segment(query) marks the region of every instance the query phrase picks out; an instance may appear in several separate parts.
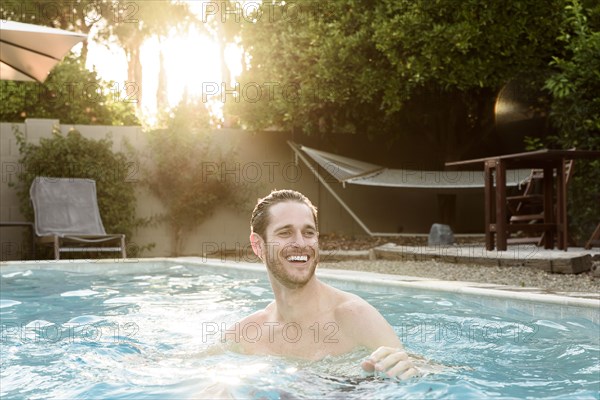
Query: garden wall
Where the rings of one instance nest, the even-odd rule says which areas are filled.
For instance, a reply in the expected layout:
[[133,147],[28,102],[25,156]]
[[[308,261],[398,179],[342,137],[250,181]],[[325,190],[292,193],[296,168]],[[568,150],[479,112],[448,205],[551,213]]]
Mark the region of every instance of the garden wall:
[[[218,174],[219,178],[250,184],[252,198],[246,210],[236,211],[224,208],[219,209],[189,237],[185,244],[184,255],[201,255],[218,251],[224,252],[243,249],[248,254],[249,219],[254,200],[267,194],[273,189],[289,188],[299,190],[308,196],[319,209],[319,225],[322,233],[342,233],[348,235],[365,235],[364,231],[302,163],[296,164],[294,154],[286,141],[292,139],[302,143],[308,139],[281,132],[265,132],[255,133],[231,129],[213,131],[216,140],[223,147],[235,146],[238,150],[237,160],[228,160],[225,165],[206,164],[205,174]],[[459,191],[451,194],[427,190],[394,189],[348,185],[345,189],[339,184],[330,182],[336,191],[373,232],[427,233],[432,223],[445,221],[452,224],[455,232],[482,232],[482,218],[483,190]],[[13,132],[13,126],[24,133],[28,141],[35,143],[41,138],[50,136],[54,125],[59,126],[59,120],[29,119],[20,124],[0,123],[0,152],[2,172],[0,191],[0,222],[23,222],[15,189],[8,186],[10,182],[15,182],[20,169],[18,147]],[[141,127],[60,125],[63,134],[74,128],[88,138],[99,139],[111,136],[114,151],[126,152],[127,143],[140,153],[146,152],[146,139]],[[168,256],[170,252],[169,232],[165,223],[140,229],[132,239],[134,245],[156,244],[152,250],[145,252],[142,256]],[[160,214],[163,206],[142,185],[142,171],[136,163],[129,172],[128,179],[136,187],[138,217],[148,217]],[[1,260],[26,259],[23,228],[3,226],[1,232]],[[365,158],[377,157],[365,147]],[[450,216],[448,216],[447,198],[450,198]]]

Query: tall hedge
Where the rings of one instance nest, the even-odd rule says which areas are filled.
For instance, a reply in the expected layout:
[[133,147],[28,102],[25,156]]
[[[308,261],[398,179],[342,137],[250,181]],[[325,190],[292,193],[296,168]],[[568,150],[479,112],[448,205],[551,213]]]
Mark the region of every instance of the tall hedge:
[[[556,135],[549,137],[544,145],[551,147],[566,148],[575,148],[587,150],[600,150],[600,5],[591,6],[592,2],[576,0],[570,0],[565,7],[564,21],[560,28],[561,34],[557,39],[565,45],[564,54],[554,57],[551,66],[554,72],[546,82],[546,88],[552,96],[551,119],[558,131]],[[569,186],[569,221],[572,238],[579,244],[583,244],[600,221],[600,159],[593,160],[576,160],[574,174]]]

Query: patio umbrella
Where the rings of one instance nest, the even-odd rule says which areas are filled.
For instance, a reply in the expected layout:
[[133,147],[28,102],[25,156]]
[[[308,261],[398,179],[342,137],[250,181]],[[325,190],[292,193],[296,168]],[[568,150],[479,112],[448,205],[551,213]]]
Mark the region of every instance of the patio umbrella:
[[0,20],[0,79],[5,80],[34,81],[43,82],[52,68],[67,54],[74,45],[86,39],[86,35],[48,27],[10,21]]

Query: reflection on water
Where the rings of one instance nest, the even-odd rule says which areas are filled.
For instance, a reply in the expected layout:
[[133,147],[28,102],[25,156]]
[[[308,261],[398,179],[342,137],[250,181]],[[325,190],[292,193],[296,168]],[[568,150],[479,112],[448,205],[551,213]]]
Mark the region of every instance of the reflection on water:
[[248,314],[262,308],[273,300],[267,279],[233,277],[223,274],[198,275],[182,267],[149,275],[90,275],[39,270],[2,275],[1,283],[0,315],[2,327],[0,353],[1,377],[0,396],[13,399],[60,398],[183,398],[347,399],[528,397],[577,398],[597,398],[600,388],[600,352],[598,326],[585,319],[567,316],[561,319],[534,318],[524,313],[508,314],[448,295],[404,292],[379,293],[354,291],[378,308],[390,322],[410,352],[425,358],[416,362],[431,372],[424,377],[401,382],[378,376],[366,376],[359,364],[370,352],[364,349],[318,361],[308,361],[279,357],[243,355],[228,351],[208,352],[218,341],[218,335],[211,337],[201,334],[207,323],[231,325]]

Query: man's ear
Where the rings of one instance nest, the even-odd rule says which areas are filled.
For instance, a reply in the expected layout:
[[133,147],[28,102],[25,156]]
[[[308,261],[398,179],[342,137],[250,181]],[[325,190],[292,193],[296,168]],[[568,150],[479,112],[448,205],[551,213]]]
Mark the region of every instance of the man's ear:
[[263,258],[263,254],[264,242],[260,235],[256,234],[258,233],[253,232],[250,236],[250,242],[254,253],[258,258],[262,260]]

